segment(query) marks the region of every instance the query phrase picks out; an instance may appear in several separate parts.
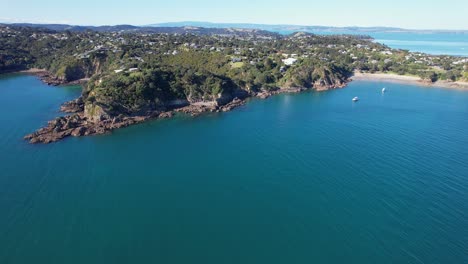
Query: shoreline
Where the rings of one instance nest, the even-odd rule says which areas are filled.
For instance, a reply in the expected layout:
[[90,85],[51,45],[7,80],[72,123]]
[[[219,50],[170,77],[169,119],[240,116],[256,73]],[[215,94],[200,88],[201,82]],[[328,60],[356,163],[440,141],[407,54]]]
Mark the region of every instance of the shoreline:
[[86,83],[91,78],[84,78],[72,81],[67,81],[54,75],[49,71],[45,69],[35,68],[30,68],[30,69],[18,71],[10,72],[13,73],[26,74],[33,75],[37,77],[44,83],[50,86],[73,85],[81,85]]
[[17,73],[21,73],[34,74],[44,73],[48,73],[49,72],[45,69],[35,68],[30,68],[30,69],[18,71]]
[[[81,97],[63,104],[60,110],[71,115],[62,116],[48,122],[47,125],[23,137],[31,143],[49,143],[58,141],[68,136],[78,137],[82,136],[106,134],[116,129],[140,123],[151,120],[160,119],[171,118],[177,113],[181,113],[189,115],[193,117],[204,113],[215,112],[227,112],[245,104],[248,98],[253,98],[266,99],[272,96],[285,93],[299,93],[308,90],[314,90],[319,92],[346,87],[350,83],[354,81],[379,81],[418,85],[421,86],[468,90],[468,82],[458,82],[440,81],[433,83],[425,81],[418,77],[383,73],[366,73],[354,72],[354,75],[348,78],[344,83],[311,88],[310,89],[298,87],[281,88],[273,91],[264,91],[256,93],[250,93],[244,97],[234,97],[229,103],[222,105],[218,105],[214,102],[193,103],[180,107],[152,111],[142,115],[134,116],[126,116],[120,115],[111,119],[102,120],[95,122],[90,120],[84,113],[84,104]],[[43,81],[48,84],[42,77],[41,74],[50,74],[39,69],[32,69],[25,72],[37,75]]]
[[413,84],[421,86],[430,87],[434,87],[443,88],[468,90],[468,82],[459,82],[461,81],[454,82],[443,80],[437,81],[433,83],[422,79],[416,76],[400,75],[388,73],[368,73],[354,72],[354,75],[349,78],[353,81],[378,81],[399,83],[406,84]]
[[[181,107],[171,109],[151,111],[144,115],[132,116],[126,116],[120,115],[111,119],[107,119],[96,122],[90,121],[84,112],[84,103],[81,97],[65,103],[60,107],[60,111],[71,115],[58,117],[48,122],[46,126],[41,128],[23,138],[33,144],[40,143],[46,144],[58,141],[70,136],[76,137],[96,135],[107,134],[116,129],[152,120],[172,118],[177,112],[195,117],[206,113],[223,112],[227,112],[245,104],[249,98],[254,98],[265,99],[277,94],[290,93],[298,93],[310,89],[300,88],[285,88],[274,91],[266,91],[241,97],[235,97],[229,103],[222,105],[216,105],[216,103],[211,101],[202,103],[194,103]],[[344,86],[338,86],[336,87],[330,87],[330,89],[341,88]]]

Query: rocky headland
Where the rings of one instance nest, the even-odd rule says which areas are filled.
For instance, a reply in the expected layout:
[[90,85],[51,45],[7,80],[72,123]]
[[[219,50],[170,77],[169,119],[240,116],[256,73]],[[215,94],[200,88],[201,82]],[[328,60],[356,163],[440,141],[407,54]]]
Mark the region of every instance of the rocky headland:
[[[247,98],[256,98],[265,99],[271,96],[286,93],[297,93],[309,90],[308,88],[300,87],[288,87],[269,91],[265,90],[257,93],[242,93],[242,97],[235,97],[221,104],[217,101],[197,102],[191,103],[189,102],[176,105],[163,109],[149,111],[143,114],[135,115],[127,115],[121,114],[115,115],[110,115],[102,111],[101,107],[86,107],[83,97],[64,103],[59,109],[63,112],[71,114],[48,121],[47,126],[23,137],[31,143],[48,143],[55,142],[70,136],[76,137],[94,135],[106,134],[116,129],[144,122],[149,120],[170,118],[179,113],[189,115],[193,117],[198,116],[204,113],[227,112],[245,104]],[[321,91],[325,91],[330,89],[341,88],[347,85],[347,80],[339,82],[321,83],[314,90]],[[45,80],[40,76],[43,81],[47,83],[48,79]]]

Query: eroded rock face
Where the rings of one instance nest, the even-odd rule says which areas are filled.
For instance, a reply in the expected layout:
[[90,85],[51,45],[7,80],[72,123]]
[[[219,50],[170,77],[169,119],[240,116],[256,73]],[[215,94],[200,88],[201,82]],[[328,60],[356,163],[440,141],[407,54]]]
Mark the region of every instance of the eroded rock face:
[[266,91],[262,91],[262,92],[256,94],[257,97],[261,99],[266,99],[272,95],[271,92]]
[[208,112],[212,112],[216,111],[217,107],[212,104],[205,105],[201,104],[193,104],[175,110],[175,112],[177,112],[187,114],[193,116],[197,116],[203,113]]
[[100,105],[93,103],[89,103],[84,106],[84,117],[85,117],[91,122],[99,122],[110,118],[110,116]]
[[45,83],[48,85],[58,86],[59,85],[72,85],[77,84],[75,85],[86,83],[87,79],[67,80],[66,78],[62,77],[55,76],[55,75],[45,70],[34,73],[37,76]]
[[225,112],[230,111],[235,108],[245,104],[245,101],[240,99],[236,97],[236,98],[229,103],[220,107],[220,111]]
[[53,85],[55,86],[67,83],[66,80],[63,79],[53,75],[46,71],[38,73],[37,74],[42,81],[48,85]]
[[327,78],[323,78],[318,80],[313,83],[313,88],[318,91],[324,91],[332,89],[341,88],[345,87],[347,85],[347,81],[346,80],[342,80],[338,78],[333,79]]
[[[42,128],[31,134],[25,136],[24,139],[29,140],[30,143],[48,143],[55,142],[66,137],[71,136],[77,137],[82,136],[104,134],[116,129],[143,122],[153,118],[169,118],[173,116],[173,111],[158,111],[148,112],[143,115],[128,116],[121,114],[111,117],[99,106],[95,105],[87,105],[82,108],[82,100],[79,98],[67,103],[62,108],[62,110],[72,112],[77,111],[77,112],[70,115],[55,118],[55,119],[48,122],[47,126]],[[81,111],[78,110],[85,108]]]
[[[116,117],[112,119],[107,119],[96,122],[90,121],[82,112],[75,114],[57,118],[51,121],[49,121],[47,126],[35,132],[24,137],[27,140],[31,143],[49,143],[54,142],[69,136],[73,136],[77,137],[79,136],[103,134],[115,129],[146,121],[154,115],[143,116],[121,117]],[[172,113],[165,113],[163,117],[171,117]],[[162,113],[154,113],[158,116]]]
[[86,132],[86,128],[84,127],[77,127],[79,128],[75,128],[71,133],[71,135],[76,137],[80,136],[84,136]]
[[192,104],[188,106],[177,109],[175,111],[193,116],[197,116],[204,113],[209,112],[226,112],[244,104],[245,100],[236,97],[232,100],[227,103],[228,104],[219,105],[218,102],[208,102],[202,103]]
[[77,129],[83,127],[86,121],[80,114],[76,114],[68,116],[59,117],[51,121],[49,121],[46,127],[42,128],[35,132],[24,137],[32,143],[48,143],[57,141],[63,138],[72,134]]
[[84,103],[82,97],[77,98],[77,99],[64,103],[60,108],[61,111],[67,113],[74,113],[83,112],[84,110]]
[[173,117],[173,113],[171,112],[164,112],[160,114],[159,113],[158,118],[169,118]]

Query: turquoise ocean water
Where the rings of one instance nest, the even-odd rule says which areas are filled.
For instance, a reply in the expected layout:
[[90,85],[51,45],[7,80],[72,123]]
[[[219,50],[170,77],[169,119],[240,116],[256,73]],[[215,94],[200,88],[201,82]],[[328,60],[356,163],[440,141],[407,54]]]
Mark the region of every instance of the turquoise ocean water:
[[[21,138],[59,114],[59,104],[80,95],[80,87],[48,87],[31,75],[3,75],[0,81],[0,264],[34,263],[319,263],[468,263],[468,91],[374,82],[353,82],[346,89],[275,96],[265,100],[251,100],[246,105],[228,113],[205,115],[195,118],[181,116],[167,120],[154,121],[119,130],[107,135],[69,139],[49,145],[30,145]],[[353,96],[359,96],[362,101],[351,103]],[[383,94],[379,91],[385,86],[389,92]]]
[[[391,32],[373,32],[351,31],[309,31],[312,33],[325,35],[338,34],[348,34],[369,35],[374,38],[376,42],[382,43],[392,48],[403,49],[415,52],[420,52],[437,55],[450,55],[468,57],[468,32],[434,32],[436,33],[429,32],[425,33]],[[285,34],[290,34],[295,31],[277,31],[278,33]]]

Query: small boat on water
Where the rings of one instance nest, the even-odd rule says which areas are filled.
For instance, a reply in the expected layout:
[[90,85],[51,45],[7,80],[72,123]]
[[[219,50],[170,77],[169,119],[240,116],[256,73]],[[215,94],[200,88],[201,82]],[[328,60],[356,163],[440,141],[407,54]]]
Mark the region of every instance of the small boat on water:
[[357,97],[355,97],[351,100],[354,102],[360,101],[359,100],[359,98]]
[[382,88],[382,93],[385,93],[386,92],[386,88],[384,88],[386,87]]

